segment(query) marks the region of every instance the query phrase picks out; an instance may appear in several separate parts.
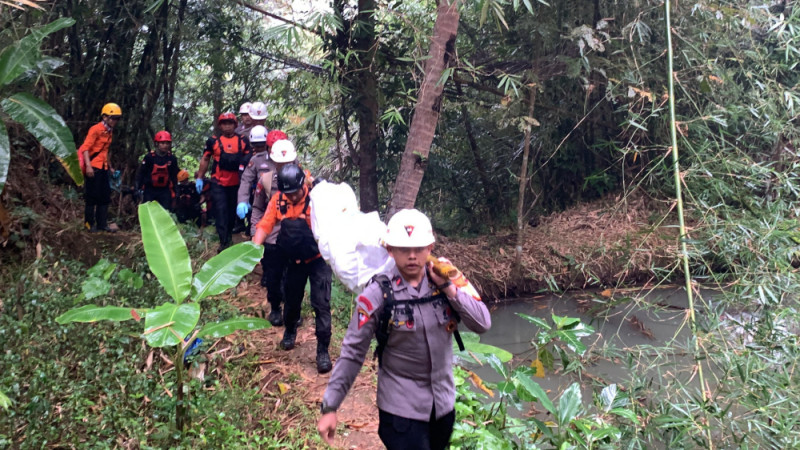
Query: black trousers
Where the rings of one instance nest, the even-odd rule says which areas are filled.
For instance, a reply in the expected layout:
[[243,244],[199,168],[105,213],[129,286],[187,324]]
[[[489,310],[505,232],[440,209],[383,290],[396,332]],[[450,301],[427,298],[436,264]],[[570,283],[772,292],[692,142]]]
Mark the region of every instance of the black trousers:
[[330,343],[331,331],[331,315],[330,308],[332,271],[322,257],[318,257],[307,263],[296,263],[290,260],[287,266],[284,285],[284,289],[286,306],[284,312],[284,319],[287,333],[296,332],[295,325],[301,314],[301,306],[306,282],[310,280],[310,301],[315,314],[316,337],[319,343],[326,345]]
[[268,244],[264,243],[265,248],[264,255],[261,261],[262,267],[262,284],[267,290],[267,299],[273,309],[279,308],[284,299],[284,295],[282,281],[287,265],[287,259],[283,253],[275,244]]
[[237,196],[238,192],[238,186],[231,186],[227,187],[221,186],[217,183],[212,183],[210,191],[215,214],[215,223],[221,246],[226,247],[231,244],[232,229],[234,222]]
[[143,202],[153,201],[157,201],[165,210],[170,211],[172,210],[172,194],[169,188],[157,188],[146,186],[143,197]]
[[437,420],[434,407],[429,421],[422,421],[400,417],[379,409],[379,426],[378,433],[383,443],[388,450],[404,450],[408,449],[431,450],[442,450],[448,447],[455,420],[455,410]]
[[101,229],[107,228],[107,214],[111,191],[109,183],[109,174],[107,169],[94,169],[94,177],[85,177],[85,221],[89,227],[96,226]]

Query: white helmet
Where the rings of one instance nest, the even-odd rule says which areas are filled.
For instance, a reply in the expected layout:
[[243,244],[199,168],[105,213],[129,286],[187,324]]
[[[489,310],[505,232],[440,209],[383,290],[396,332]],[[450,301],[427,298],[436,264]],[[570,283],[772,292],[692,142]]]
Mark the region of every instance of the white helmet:
[[267,118],[266,105],[262,102],[258,101],[251,104],[249,110],[249,114],[252,119],[257,120],[263,120]]
[[242,104],[239,109],[239,114],[250,114],[251,103],[250,102],[246,102]]
[[415,209],[403,209],[395,214],[389,221],[387,227],[387,231],[384,240],[384,244],[394,247],[425,247],[435,242],[431,222],[423,213]]
[[296,160],[297,154],[294,145],[288,140],[283,139],[275,142],[270,149],[270,158],[277,163],[288,163]]
[[259,125],[252,128],[249,135],[249,139],[251,143],[266,143],[267,129],[263,126]]

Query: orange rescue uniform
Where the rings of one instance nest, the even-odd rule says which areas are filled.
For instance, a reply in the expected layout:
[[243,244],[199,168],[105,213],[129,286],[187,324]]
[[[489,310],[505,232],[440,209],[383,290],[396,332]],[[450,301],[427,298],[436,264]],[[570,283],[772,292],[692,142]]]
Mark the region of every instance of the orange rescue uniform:
[[96,169],[108,169],[108,152],[112,139],[112,128],[108,127],[104,122],[99,122],[91,127],[88,132],[87,136],[80,148],[78,152],[80,158],[84,158],[84,152],[88,151],[90,156],[91,166]]
[[310,214],[305,214],[306,197],[308,196],[308,185],[303,185],[303,196],[298,203],[293,203],[286,197],[287,209],[286,214],[282,214],[279,209],[278,204],[281,195],[286,196],[280,192],[275,193],[270,200],[267,209],[262,218],[256,227],[261,230],[268,236],[277,223],[284,219],[304,218],[311,229],[311,221]]

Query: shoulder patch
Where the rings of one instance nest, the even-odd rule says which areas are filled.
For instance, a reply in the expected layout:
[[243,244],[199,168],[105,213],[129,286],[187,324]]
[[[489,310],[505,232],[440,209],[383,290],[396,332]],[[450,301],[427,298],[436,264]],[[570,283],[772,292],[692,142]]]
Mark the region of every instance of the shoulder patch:
[[374,309],[374,307],[372,303],[366,296],[362,295],[361,294],[358,298],[357,302],[359,306],[364,308],[368,313],[371,313]]
[[369,320],[370,316],[371,315],[364,310],[364,309],[359,307],[358,310],[358,329],[361,329],[365,323],[366,324]]

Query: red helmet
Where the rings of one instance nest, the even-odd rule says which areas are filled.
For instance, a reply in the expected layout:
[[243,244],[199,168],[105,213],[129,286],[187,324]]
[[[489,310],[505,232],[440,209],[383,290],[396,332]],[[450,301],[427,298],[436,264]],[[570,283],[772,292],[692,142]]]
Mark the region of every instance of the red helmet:
[[267,134],[266,141],[267,148],[271,148],[276,141],[281,140],[288,139],[288,136],[283,131],[279,130],[272,130]]
[[234,123],[235,124],[239,123],[238,122],[236,117],[233,113],[229,112],[228,112],[221,114],[218,119],[218,123],[221,123],[225,121],[229,121]]
[[171,135],[169,132],[163,130],[158,132],[155,135],[154,141],[157,142],[172,142]]

